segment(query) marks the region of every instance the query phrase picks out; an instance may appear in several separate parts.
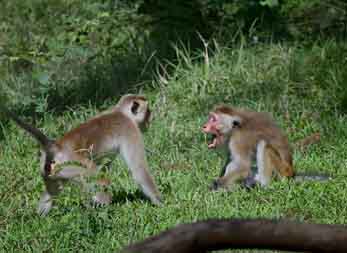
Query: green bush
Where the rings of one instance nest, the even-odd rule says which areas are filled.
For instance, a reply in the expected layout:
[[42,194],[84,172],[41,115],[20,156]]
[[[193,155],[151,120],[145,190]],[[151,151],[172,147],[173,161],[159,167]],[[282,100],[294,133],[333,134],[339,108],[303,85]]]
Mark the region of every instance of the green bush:
[[159,30],[165,34],[190,34],[190,38],[195,38],[197,31],[206,36],[213,34],[221,36],[230,42],[230,38],[234,37],[236,32],[240,31],[244,34],[266,38],[273,35],[283,37],[283,36],[304,39],[325,36],[346,37],[347,25],[347,3],[343,0],[330,0],[326,1],[312,0],[281,1],[275,0],[254,0],[244,1],[236,0],[232,1],[222,0],[196,0],[187,2],[183,0],[168,1],[158,0],[144,0],[139,10],[154,18],[154,31]]
[[68,106],[95,101],[101,101],[133,89],[140,79],[146,75],[146,65],[149,61],[147,56],[138,44],[141,39],[136,39],[135,28],[138,21],[134,4],[126,1],[120,2],[108,1],[100,2],[75,0],[77,1],[67,1],[63,0],[50,2],[39,0],[32,1],[26,0],[6,1],[0,12],[0,21],[4,24],[0,28],[0,35],[5,43],[0,44],[1,59],[0,72],[3,77],[0,81],[0,93],[10,98],[11,105],[26,110],[41,112],[48,110],[59,110]]
[[[161,66],[168,67],[172,63],[177,64],[179,60],[175,47],[185,48],[186,52],[192,52],[191,58],[202,60],[193,54],[204,48],[204,43],[209,43],[208,51],[213,52],[213,39],[224,45],[231,45],[243,40],[255,44],[275,38],[281,40],[291,38],[300,39],[304,45],[313,44],[317,37],[342,37],[346,35],[346,3],[341,0],[318,1],[302,0],[298,1],[256,0],[244,1],[202,0],[186,1],[182,0],[166,1],[157,0],[129,1],[107,1],[77,0],[71,1],[15,0],[4,2],[0,11],[0,73],[2,77],[0,81],[0,93],[9,99],[10,105],[22,110],[42,112],[49,110],[58,110],[81,103],[98,102],[138,88],[153,79],[153,73]],[[327,72],[322,68],[321,73]]]

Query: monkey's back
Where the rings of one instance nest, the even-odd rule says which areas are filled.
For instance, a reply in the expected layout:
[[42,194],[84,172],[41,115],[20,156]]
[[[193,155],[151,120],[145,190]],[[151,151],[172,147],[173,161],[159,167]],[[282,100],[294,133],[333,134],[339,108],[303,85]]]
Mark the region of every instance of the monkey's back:
[[254,135],[254,139],[258,142],[260,140],[265,140],[265,142],[273,147],[280,154],[281,158],[285,161],[292,167],[292,154],[288,139],[286,135],[280,127],[276,123],[270,114],[263,112],[243,111],[246,119],[244,126],[244,130],[250,132],[250,135]]
[[[114,111],[114,112],[106,114],[101,115],[86,122],[82,124],[68,132],[62,137],[58,141],[57,139],[57,144],[63,146],[68,146],[74,150],[92,149],[96,153],[104,151],[99,147],[102,147],[109,142],[116,139],[126,135],[127,137],[131,133],[136,135],[137,129],[135,124],[125,115],[119,111]],[[114,143],[110,143],[107,145],[114,145]]]

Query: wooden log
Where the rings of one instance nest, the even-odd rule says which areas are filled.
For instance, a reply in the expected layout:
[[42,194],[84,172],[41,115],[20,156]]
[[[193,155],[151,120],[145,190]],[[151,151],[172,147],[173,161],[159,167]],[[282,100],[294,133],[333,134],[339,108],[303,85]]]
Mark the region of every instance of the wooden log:
[[202,253],[214,250],[231,249],[263,249],[282,250],[294,252],[341,252],[347,253],[347,227],[342,225],[312,224],[281,220],[252,219],[228,219],[226,220],[209,220],[188,224],[183,224],[137,243],[131,245],[122,250],[123,253]]

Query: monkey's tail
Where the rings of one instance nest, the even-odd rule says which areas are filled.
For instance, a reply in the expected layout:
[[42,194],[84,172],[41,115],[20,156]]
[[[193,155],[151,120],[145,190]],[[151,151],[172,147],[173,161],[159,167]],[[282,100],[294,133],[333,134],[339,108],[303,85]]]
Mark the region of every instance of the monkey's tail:
[[0,105],[0,110],[2,111],[9,117],[13,120],[22,128],[31,134],[40,144],[44,149],[46,149],[54,144],[54,141],[47,137],[45,134],[35,127],[30,125],[26,123],[20,119],[13,113],[6,108],[4,106]]
[[294,174],[293,178],[295,182],[312,181],[327,181],[332,179],[332,176],[328,175],[329,174],[325,174],[311,173],[313,174],[307,173],[295,173],[295,176]]

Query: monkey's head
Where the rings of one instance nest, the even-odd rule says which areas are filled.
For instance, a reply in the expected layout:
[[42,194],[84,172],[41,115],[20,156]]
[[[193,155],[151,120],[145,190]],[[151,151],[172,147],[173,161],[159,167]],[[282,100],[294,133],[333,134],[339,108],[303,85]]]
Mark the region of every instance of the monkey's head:
[[128,94],[128,95],[123,96],[118,103],[118,105],[122,111],[138,124],[140,128],[147,128],[151,119],[151,113],[147,99],[144,97],[145,96]]
[[213,111],[209,113],[208,121],[203,125],[202,130],[203,132],[212,136],[212,141],[208,144],[208,148],[215,148],[225,143],[226,140],[231,136],[234,131],[238,130],[241,126],[242,120],[240,116],[236,111],[229,107],[222,105],[224,106],[217,106]]

